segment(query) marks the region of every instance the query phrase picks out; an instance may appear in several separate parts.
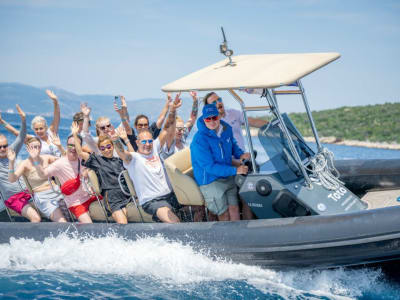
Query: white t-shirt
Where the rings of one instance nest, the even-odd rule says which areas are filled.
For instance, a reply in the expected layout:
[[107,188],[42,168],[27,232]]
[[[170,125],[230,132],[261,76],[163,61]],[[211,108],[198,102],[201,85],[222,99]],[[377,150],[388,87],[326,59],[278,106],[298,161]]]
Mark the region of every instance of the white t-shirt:
[[237,142],[237,144],[244,152],[246,148],[245,149],[244,137],[243,137],[241,125],[244,124],[244,117],[242,112],[238,110],[234,109],[228,109],[226,110],[225,111],[225,117],[221,119],[229,124],[232,128],[234,137]]
[[161,149],[158,137],[153,143],[153,153],[149,155],[145,155],[135,152],[130,152],[132,159],[128,165],[124,161],[124,166],[128,171],[129,175],[134,183],[135,190],[139,200],[139,204],[141,205],[155,198],[171,193],[171,189],[167,181],[167,176],[160,158],[159,153]]

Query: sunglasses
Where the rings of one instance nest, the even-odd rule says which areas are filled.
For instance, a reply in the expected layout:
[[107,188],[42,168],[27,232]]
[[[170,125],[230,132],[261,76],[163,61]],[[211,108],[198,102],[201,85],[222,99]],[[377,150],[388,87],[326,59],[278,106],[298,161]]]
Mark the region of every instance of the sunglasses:
[[220,96],[216,101],[216,102],[221,103],[223,102],[222,98]]
[[67,144],[67,147],[70,148],[75,148],[75,144]]
[[35,131],[42,130],[44,130],[44,127],[40,127],[38,128],[34,128]]
[[100,128],[103,132],[106,128],[109,129],[110,129],[112,125],[110,124],[103,126],[99,126],[99,130]]
[[147,144],[145,143],[152,144],[153,143],[153,139],[148,139],[146,140],[142,140],[139,142],[143,145]]
[[9,144],[4,144],[6,145],[0,145],[0,149],[7,149],[8,145]]
[[210,117],[204,118],[205,123],[206,122],[217,121],[219,117],[217,116],[212,116]]
[[31,146],[30,147],[30,148],[35,149],[39,149],[42,147],[39,145],[33,145]]
[[149,126],[148,123],[142,124],[138,123],[137,126],[139,128],[147,128]]
[[107,149],[111,149],[112,148],[112,144],[108,144],[104,146],[100,146],[99,148],[102,152],[103,151]]
[[179,131],[184,131],[185,129],[185,127],[176,127],[176,130]]

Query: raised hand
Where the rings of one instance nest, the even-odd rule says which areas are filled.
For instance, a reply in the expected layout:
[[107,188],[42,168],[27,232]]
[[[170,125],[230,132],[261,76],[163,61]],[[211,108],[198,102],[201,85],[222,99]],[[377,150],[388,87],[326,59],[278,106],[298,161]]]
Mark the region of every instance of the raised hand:
[[81,103],[80,108],[81,108],[81,112],[83,113],[85,117],[88,117],[90,115],[91,109],[86,103]]
[[55,95],[53,91],[49,90],[46,90],[46,94],[47,94],[49,98],[52,98],[50,99],[54,102],[57,102],[58,100],[57,96]]
[[123,140],[126,140],[128,138],[127,135],[125,128],[120,126],[121,127],[118,127],[115,131],[118,136]]
[[120,138],[119,137],[116,131],[116,130],[111,130],[113,131],[108,131],[104,133],[110,138],[112,142],[116,141]]
[[10,148],[8,148],[7,155],[8,160],[12,162],[14,162],[16,157],[16,154],[14,150]]
[[175,110],[179,108],[182,104],[182,101],[180,97],[181,93],[179,93],[181,92],[177,93],[174,100],[171,105],[171,108],[175,109]]
[[28,152],[30,157],[31,157],[33,161],[38,161],[40,153],[40,147],[33,147],[29,145],[26,146],[27,152]]
[[193,100],[193,101],[197,101],[197,92],[195,91],[190,91],[189,93],[191,96]]
[[1,113],[0,111],[0,124],[4,124],[5,122],[2,118]]
[[49,135],[49,136],[51,143],[53,143],[56,147],[60,147],[61,146],[61,142],[59,136],[54,134],[53,134]]
[[25,121],[24,120],[26,119],[26,115],[24,111],[22,110],[18,104],[16,104],[16,108],[18,113],[20,116],[21,120]]
[[77,122],[72,122],[71,129],[71,133],[74,135],[78,134],[79,130],[79,126]]

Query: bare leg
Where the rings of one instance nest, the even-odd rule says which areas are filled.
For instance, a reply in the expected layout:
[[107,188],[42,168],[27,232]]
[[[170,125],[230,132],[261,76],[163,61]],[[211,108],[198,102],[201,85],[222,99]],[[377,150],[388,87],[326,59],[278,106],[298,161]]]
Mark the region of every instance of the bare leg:
[[157,216],[162,222],[167,223],[178,223],[180,222],[179,218],[175,215],[169,207],[162,207],[156,210],[158,211],[156,212]]
[[221,221],[229,221],[229,209],[227,210],[223,213],[220,215],[218,215],[218,220]]
[[91,217],[90,216],[88,212],[86,212],[84,213],[78,217],[78,221],[81,223],[92,223]]
[[21,212],[21,215],[26,218],[30,220],[30,222],[36,223],[41,222],[41,218],[37,211],[29,204],[28,204],[24,206]]
[[231,221],[235,221],[240,220],[239,207],[238,205],[229,205],[228,208],[229,213],[229,217]]
[[[120,224],[126,224],[128,223],[126,215],[123,211],[123,209],[120,209],[112,213],[112,216],[115,221],[116,222]],[[126,209],[125,210],[126,212]]]
[[243,220],[250,220],[254,219],[254,217],[253,212],[252,212],[250,207],[247,205],[246,201],[242,200],[241,199],[242,203],[242,216]]
[[60,208],[56,208],[50,216],[51,221],[56,222],[67,222],[67,221],[64,216]]

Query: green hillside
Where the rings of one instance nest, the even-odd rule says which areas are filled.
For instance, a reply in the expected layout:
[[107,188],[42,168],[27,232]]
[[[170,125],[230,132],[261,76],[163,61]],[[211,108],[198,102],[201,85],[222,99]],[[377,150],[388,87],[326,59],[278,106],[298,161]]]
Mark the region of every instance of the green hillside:
[[[374,142],[393,142],[400,143],[400,103],[386,103],[374,105],[350,107],[342,107],[337,109],[318,111],[312,112],[313,116],[318,132],[321,137],[334,136],[338,138],[349,140],[369,141]],[[308,120],[306,113],[291,113],[289,116],[304,136],[312,136],[312,132]]]

